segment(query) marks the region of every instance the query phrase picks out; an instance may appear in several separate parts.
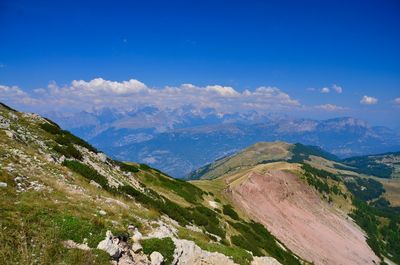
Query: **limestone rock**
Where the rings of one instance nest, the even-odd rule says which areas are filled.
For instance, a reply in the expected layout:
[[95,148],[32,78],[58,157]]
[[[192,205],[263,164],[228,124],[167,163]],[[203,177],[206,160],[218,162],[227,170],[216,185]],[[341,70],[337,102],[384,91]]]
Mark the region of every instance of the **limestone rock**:
[[97,248],[106,251],[111,257],[115,258],[119,258],[121,254],[120,250],[118,246],[118,242],[113,241],[113,236],[111,232],[112,231],[107,231],[106,234],[106,238],[98,244]]
[[164,258],[161,253],[160,253],[156,251],[155,251],[151,253],[150,256],[151,265],[159,265],[163,264],[164,260]]
[[137,253],[141,251],[142,249],[142,247],[140,243],[136,242],[133,243],[131,248],[134,253]]
[[151,264],[148,258],[145,254],[141,253],[137,254],[132,255],[132,258],[135,265],[149,265]]
[[220,253],[204,251],[192,241],[184,240],[173,238],[174,243],[176,247],[174,253],[174,259],[172,264],[181,265],[191,264],[192,265],[213,264],[217,265],[221,264],[228,265],[235,265],[235,263],[228,257]]
[[90,185],[92,185],[98,188],[102,188],[100,187],[102,186],[93,180],[91,180],[90,183]]
[[117,265],[135,265],[138,263],[135,263],[132,257],[125,253],[124,253],[118,261]]

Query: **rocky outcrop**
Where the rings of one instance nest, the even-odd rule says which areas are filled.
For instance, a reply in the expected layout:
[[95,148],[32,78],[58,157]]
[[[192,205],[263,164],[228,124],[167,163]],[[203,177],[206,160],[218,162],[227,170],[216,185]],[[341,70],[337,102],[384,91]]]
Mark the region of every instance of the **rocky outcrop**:
[[117,238],[114,238],[111,232],[112,231],[107,231],[106,236],[106,238],[98,244],[97,248],[102,250],[108,253],[112,258],[117,259],[121,256],[121,251],[119,245],[118,247],[119,241]]

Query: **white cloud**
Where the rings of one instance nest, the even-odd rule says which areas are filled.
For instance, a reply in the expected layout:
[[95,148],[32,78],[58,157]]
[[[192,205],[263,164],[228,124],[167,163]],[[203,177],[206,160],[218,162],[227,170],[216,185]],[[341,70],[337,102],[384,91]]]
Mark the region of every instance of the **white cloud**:
[[340,86],[336,84],[331,85],[333,86],[327,87],[323,87],[319,89],[311,88],[313,87],[307,88],[307,91],[314,92],[318,91],[319,92],[325,94],[327,94],[331,92],[332,91],[336,92],[337,94],[341,94],[343,92],[343,88]]
[[341,86],[334,84],[333,83],[332,88],[336,93],[341,94],[343,92],[343,88]]
[[400,97],[396,97],[398,98],[395,98],[393,102],[397,105],[400,105]]
[[138,80],[132,79],[128,81],[118,82],[105,80],[101,78],[96,78],[88,82],[81,80],[76,80],[72,81],[71,88],[77,90],[82,89],[87,90],[93,92],[98,92],[100,91],[105,92],[109,92],[117,94],[126,94],[139,92],[147,89],[146,85]]
[[379,99],[370,96],[364,95],[360,101],[361,104],[368,105],[372,105],[377,104],[378,100]]
[[222,86],[218,85],[214,85],[212,86],[207,86],[206,89],[208,91],[212,91],[217,93],[223,96],[238,96],[239,94],[236,90],[231,87]]
[[[194,109],[209,108],[213,108],[222,113],[240,112],[249,110],[266,111],[291,111],[302,107],[299,101],[291,97],[286,93],[275,87],[260,87],[253,90],[247,90],[240,92],[229,86],[213,85],[201,87],[190,84],[183,84],[177,87],[166,86],[160,89],[152,88],[137,80],[133,79],[121,82],[105,80],[101,78],[97,78],[89,81],[79,80],[72,81],[70,85],[60,87],[54,82],[50,83],[47,88],[39,88],[35,89],[29,94],[16,87],[7,87],[3,86],[0,90],[0,98],[3,98],[2,94],[11,89],[15,90],[12,94],[24,93],[25,103],[37,106],[35,111],[44,112],[51,110],[61,110],[72,111],[89,110],[96,108],[109,107],[128,110],[144,106],[153,106],[162,109],[175,109],[189,105]],[[7,102],[22,103],[18,96],[7,97]]]
[[320,92],[323,93],[329,93],[330,91],[331,90],[327,87],[322,87],[324,88],[321,88]]
[[341,111],[346,110],[346,108],[332,104],[325,104],[321,105],[315,106],[316,109],[318,109],[331,112],[337,111]]

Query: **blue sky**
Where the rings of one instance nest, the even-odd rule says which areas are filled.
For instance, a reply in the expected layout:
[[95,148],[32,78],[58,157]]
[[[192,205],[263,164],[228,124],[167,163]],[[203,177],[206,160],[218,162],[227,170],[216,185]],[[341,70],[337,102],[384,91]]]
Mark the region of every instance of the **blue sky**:
[[[356,116],[377,125],[400,126],[400,98],[400,73],[400,2],[395,0],[332,1],[103,1],[37,1],[1,0],[0,5],[0,84],[4,88],[0,100],[37,111],[40,106],[32,107],[31,98],[36,100],[43,97],[33,91],[39,88],[48,89],[49,82],[56,82],[58,88],[73,88],[72,80],[83,80],[88,83],[95,78],[114,81],[117,86],[130,79],[136,79],[153,89],[163,89],[167,86],[179,87],[183,84],[193,84],[201,90],[214,85],[231,88],[240,93],[248,89],[254,92],[259,86],[274,87],[306,108],[304,112],[293,111],[293,115],[317,118],[327,118],[337,116]],[[46,91],[46,98],[69,96],[65,91],[57,96]],[[10,96],[13,86],[19,87],[16,96]],[[20,101],[22,93],[26,93],[30,100]],[[336,93],[334,85],[342,87],[342,93]],[[88,89],[87,85],[80,83],[80,89]],[[244,101],[228,101],[238,105]]]

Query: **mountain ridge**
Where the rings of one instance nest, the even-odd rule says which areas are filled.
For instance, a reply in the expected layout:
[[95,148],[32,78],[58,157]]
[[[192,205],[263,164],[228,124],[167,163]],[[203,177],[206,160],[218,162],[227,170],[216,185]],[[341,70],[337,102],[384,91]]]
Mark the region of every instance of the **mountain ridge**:
[[64,119],[53,114],[48,116],[99,148],[118,159],[147,163],[162,170],[175,177],[182,177],[194,170],[221,157],[229,155],[257,142],[281,140],[292,143],[300,142],[307,145],[315,145],[342,158],[347,157],[391,151],[396,151],[400,149],[400,137],[398,133],[388,128],[369,125],[364,121],[348,117],[336,118],[320,121],[309,119],[296,119],[274,114],[267,115],[251,112],[247,113],[221,114],[211,109],[207,109],[194,112],[186,108],[175,110],[162,110],[155,108],[141,108],[124,112],[112,109],[108,109],[103,113],[100,109],[93,113],[85,112],[82,117],[88,116],[91,122],[73,123],[80,119],[80,114]]

